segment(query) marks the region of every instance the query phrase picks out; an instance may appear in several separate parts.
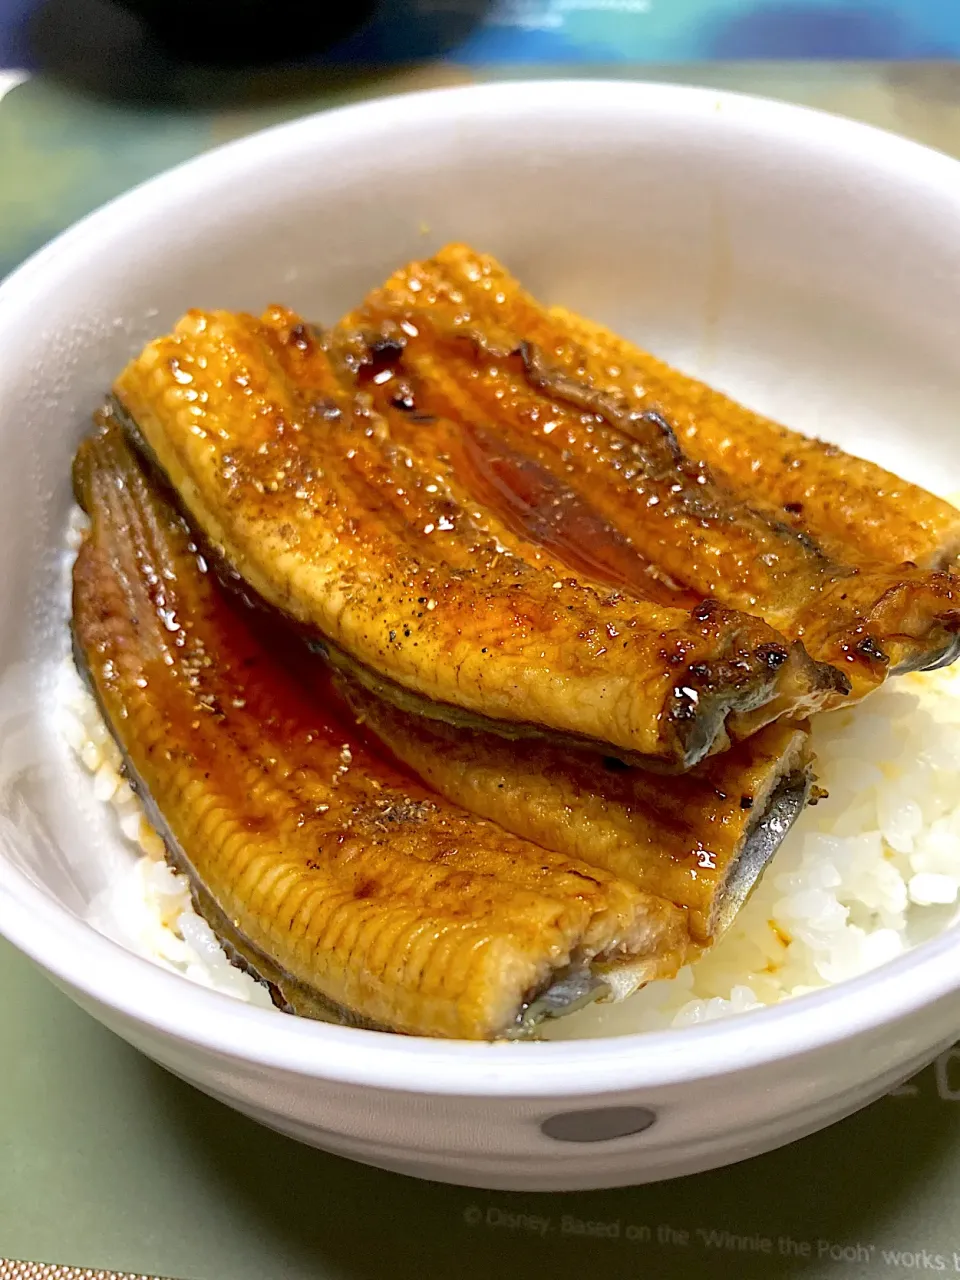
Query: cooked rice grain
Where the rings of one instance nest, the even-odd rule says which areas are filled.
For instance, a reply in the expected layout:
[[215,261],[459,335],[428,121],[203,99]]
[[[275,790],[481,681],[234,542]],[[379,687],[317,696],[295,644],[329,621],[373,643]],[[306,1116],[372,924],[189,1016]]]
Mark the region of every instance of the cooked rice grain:
[[960,669],[905,676],[881,689],[860,706],[819,717],[812,728],[820,782],[830,796],[801,816],[756,890],[726,936],[710,953],[670,981],[655,983],[619,1005],[593,1006],[548,1029],[550,1038],[620,1034],[690,1025],[776,1003],[863,974],[947,927],[955,916],[960,886]]

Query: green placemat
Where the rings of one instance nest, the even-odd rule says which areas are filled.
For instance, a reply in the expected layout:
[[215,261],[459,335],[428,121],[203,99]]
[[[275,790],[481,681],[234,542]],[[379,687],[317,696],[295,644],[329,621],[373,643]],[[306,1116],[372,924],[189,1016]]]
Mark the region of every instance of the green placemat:
[[255,1125],[168,1075],[79,1011],[6,945],[0,947],[0,1255],[200,1280],[421,1280],[425,1277],[549,1277],[553,1280],[583,1280],[583,1276],[682,1278],[890,1276],[960,1271],[960,1055],[940,1061],[899,1094],[825,1132],[768,1156],[706,1175],[640,1188],[552,1195],[485,1192],[420,1182],[313,1151]]
[[[140,1056],[71,1005],[6,944],[0,944],[0,1257],[194,1280],[352,1280],[365,1278],[490,1277],[719,1277],[960,1275],[960,1049],[945,1056],[903,1090],[828,1131],[774,1154],[715,1173],[644,1188],[560,1195],[487,1193],[422,1183],[314,1152],[266,1131],[189,1088]],[[302,75],[284,84],[252,79],[241,106],[134,108],[85,97],[39,79],[15,88],[0,105],[0,272],[10,268],[69,222],[129,185],[221,141],[320,107],[384,92],[478,79],[477,72],[449,66],[400,70],[387,77]],[[832,110],[899,131],[960,156],[960,69],[952,66],[751,64],[649,69],[642,76],[759,92]],[[516,74],[571,74],[571,68],[539,67]],[[601,75],[612,69],[580,66],[576,75]],[[502,67],[485,80],[514,74]]]

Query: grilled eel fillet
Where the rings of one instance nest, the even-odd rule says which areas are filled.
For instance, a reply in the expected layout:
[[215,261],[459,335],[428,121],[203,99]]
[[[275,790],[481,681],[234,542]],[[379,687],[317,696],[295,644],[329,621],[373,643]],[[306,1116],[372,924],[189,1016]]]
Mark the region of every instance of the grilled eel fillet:
[[151,343],[121,374],[113,389],[143,448],[165,475],[194,527],[255,593],[344,658],[378,693],[430,714],[519,736],[549,732],[565,741],[668,770],[683,770],[781,716],[803,717],[847,690],[847,679],[757,618],[693,595],[677,599],[670,583],[656,582],[646,591],[610,591],[532,539],[517,539],[484,496],[448,481],[430,436],[401,443],[351,382],[341,382],[316,334],[293,314],[274,307],[262,319],[222,312],[189,312],[170,335]]
[[721,393],[671,367],[609,331],[562,308],[554,307],[547,314],[586,357],[589,373],[599,387],[633,391],[637,385],[643,389],[636,403],[656,407],[670,419],[686,454],[722,472],[734,489],[751,501],[762,495],[779,507],[786,522],[810,533],[830,556],[849,563],[913,563],[923,568],[940,569],[952,566],[960,553],[960,509],[869,461],[844,452],[836,446],[786,428],[750,410]]
[[495,734],[473,734],[405,713],[342,677],[336,682],[360,721],[439,795],[517,834],[606,871],[685,908],[692,940],[707,947],[729,926],[807,801],[813,780],[807,725],[778,722],[683,775],[668,779],[587,753],[564,752],[545,741],[519,748]]
[[[634,588],[653,572],[677,594],[718,600],[726,607],[756,615],[849,678],[854,697],[862,697],[892,673],[945,665],[960,653],[960,578],[891,560],[891,547],[878,541],[870,562],[858,560],[859,547],[832,529],[847,470],[855,477],[850,503],[863,505],[864,486],[886,473],[811,441],[804,457],[821,459],[807,486],[830,473],[830,483],[805,495],[802,525],[757,490],[770,486],[775,501],[787,496],[768,475],[773,427],[761,439],[757,428],[727,450],[754,461],[735,470],[733,484],[695,451],[701,420],[665,374],[647,392],[645,372],[629,365],[625,345],[541,308],[494,259],[453,244],[432,259],[405,267],[336,327],[329,344],[342,378],[361,389],[398,444],[436,454],[443,481],[453,489],[498,491],[518,530],[568,554],[565,540],[575,542],[612,584]],[[916,522],[901,514],[914,489],[886,476],[864,526],[873,529],[886,511],[917,552],[920,527],[942,538],[960,527],[960,515],[929,495],[921,495]],[[829,534],[825,547],[815,539],[822,527]],[[746,470],[752,487],[736,489]],[[853,552],[852,564],[833,552]],[[679,412],[679,431],[668,418]]]
[[[181,519],[149,483],[116,426],[108,426],[81,446],[75,464],[76,495],[93,520],[74,569],[73,614],[75,650],[150,815],[163,833],[173,862],[190,875],[199,907],[222,938],[262,977],[270,980],[290,1010],[422,1035],[479,1039],[501,1036],[546,1010],[558,1010],[604,988],[590,967],[630,963],[644,979],[676,972],[690,945],[683,910],[611,874],[530,844],[445,802],[372,750],[298,641],[286,652],[281,637],[258,633],[258,616],[213,582]],[[313,668],[309,688],[297,678],[298,650]]]

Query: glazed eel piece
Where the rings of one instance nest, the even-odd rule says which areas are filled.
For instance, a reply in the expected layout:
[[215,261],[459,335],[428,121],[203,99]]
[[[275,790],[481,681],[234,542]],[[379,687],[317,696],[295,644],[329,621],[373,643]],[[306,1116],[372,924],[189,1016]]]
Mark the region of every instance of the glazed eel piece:
[[593,754],[562,751],[545,741],[518,747],[495,734],[467,733],[448,725],[406,714],[346,679],[336,683],[361,722],[437,793],[520,836],[604,870],[685,908],[691,939],[701,948],[713,944],[732,922],[810,796],[813,778],[808,725],[780,721],[683,775],[667,779]]
[[275,307],[259,320],[243,314],[191,311],[168,336],[153,342],[120,374],[114,389],[135,440],[172,487],[194,527],[258,598],[283,613],[377,694],[428,716],[518,737],[543,735],[667,771],[681,771],[782,716],[804,717],[847,690],[847,678],[759,619],[694,595],[676,597],[670,581],[652,577],[646,590],[609,590],[533,540],[512,537],[496,505],[462,485],[455,491],[439,473],[433,440],[394,439],[389,422],[340,380],[315,332],[294,314]]
[[[357,388],[399,443],[434,453],[447,485],[498,491],[516,526],[551,548],[572,540],[615,585],[635,587],[652,565],[678,595],[714,598],[725,607],[757,615],[820,661],[830,663],[850,681],[854,698],[868,693],[890,674],[953,662],[960,651],[960,578],[910,565],[839,560],[817,541],[818,525],[798,523],[756,490],[743,493],[687,447],[689,433],[673,428],[674,401],[650,397],[623,372],[598,339],[586,352],[572,339],[570,327],[540,307],[494,259],[453,244],[432,259],[407,266],[337,326],[327,341],[343,382]],[[824,510],[843,486],[844,457],[833,458],[833,484],[825,490]],[[769,440],[761,447],[754,434],[741,448],[756,447],[766,489]],[[912,526],[892,499],[888,504],[892,525]],[[946,507],[926,494],[921,513]],[[602,368],[618,370],[619,383],[602,378]],[[818,509],[816,492],[805,511]]]
[[[92,520],[74,568],[73,627],[76,658],[122,751],[130,780],[164,838],[172,862],[190,876],[198,908],[235,956],[273,987],[278,1004],[298,1013],[414,1034],[473,1039],[501,1037],[607,989],[598,971],[628,964],[634,983],[677,971],[690,941],[683,910],[585,862],[546,851],[446,802],[375,750],[298,640],[288,645],[276,630],[261,634],[261,616],[219,586],[179,516],[146,477],[120,431],[109,422],[82,446],[75,461],[75,493]],[[304,658],[312,672],[308,681],[297,669]]]
[[960,510],[952,504],[870,462],[826,442],[789,429],[749,409],[703,383],[684,374],[599,325],[556,306],[547,312],[553,324],[585,355],[587,366],[598,387],[643,388],[637,403],[656,407],[672,421],[685,452],[722,472],[747,500],[765,499],[776,503],[788,524],[811,533],[829,554],[851,563],[913,563],[925,569],[951,568],[960,554]]

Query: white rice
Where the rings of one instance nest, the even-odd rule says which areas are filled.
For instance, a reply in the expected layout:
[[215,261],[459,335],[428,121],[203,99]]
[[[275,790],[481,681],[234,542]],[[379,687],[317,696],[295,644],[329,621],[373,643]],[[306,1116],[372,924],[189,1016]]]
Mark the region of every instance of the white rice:
[[[830,798],[807,810],[779,849],[774,863],[724,939],[703,958],[671,980],[656,982],[620,1003],[597,1004],[544,1028],[550,1038],[607,1035],[683,1026],[768,1005],[850,978],[876,967],[950,924],[960,895],[960,789],[957,784],[960,755],[960,668],[905,677],[875,693],[864,705],[817,718],[813,732],[820,781]],[[117,832],[130,850],[125,870],[89,904],[88,922],[130,949],[198,983],[260,1005],[271,1005],[266,989],[228,962],[211,930],[192,908],[188,883],[165,864],[163,842],[143,815],[137,798],[120,773],[120,754],[72,664],[63,673],[60,725],[63,736],[89,774],[93,798],[113,808]]]
[[[199,984],[253,1004],[273,1007],[266,988],[230,963],[211,929],[193,908],[188,881],[166,864],[164,843],[148,821],[133,790],[121,774],[121,754],[70,657],[57,674],[54,704],[58,731],[89,775],[91,799],[113,809],[114,833],[124,853],[108,885],[90,900],[85,917],[97,930],[140,955]],[[74,508],[66,535],[67,551],[62,564],[63,586],[66,599],[72,563],[87,522],[82,512]]]
[[[723,940],[699,962],[616,1003],[596,1004],[544,1027],[547,1038],[593,1037],[685,1026],[770,1005],[855,977],[888,961],[952,924],[960,897],[960,664],[950,669],[895,679],[859,706],[817,717],[812,730],[818,777],[830,797],[805,812],[781,846],[771,867]],[[141,955],[200,984],[263,1007],[272,1004],[264,987],[229,963],[210,928],[193,909],[187,882],[164,863],[164,844],[143,815],[139,802],[120,772],[120,754],[71,661],[64,666],[56,700],[59,731],[90,776],[92,798],[113,808],[116,833],[127,852],[120,871],[89,905],[88,920],[95,928]],[[69,540],[76,546],[80,523],[74,522]]]
[[609,1035],[685,1026],[770,1005],[852,978],[883,964],[947,927],[955,918],[960,890],[960,666],[893,680],[858,707],[817,717],[812,730],[818,777],[830,797],[805,811],[781,846],[763,879],[727,934],[713,950],[671,980],[654,983],[619,1004],[594,1005],[548,1028],[550,1038]]
[[86,919],[98,930],[133,951],[197,983],[263,1007],[273,1007],[267,989],[229,962],[211,929],[193,908],[188,881],[166,864],[164,844],[142,812],[140,802],[120,772],[121,756],[94,703],[71,662],[62,676],[61,727],[66,740],[91,777],[92,798],[112,807],[116,821],[116,833],[129,849],[124,869],[90,903]]

